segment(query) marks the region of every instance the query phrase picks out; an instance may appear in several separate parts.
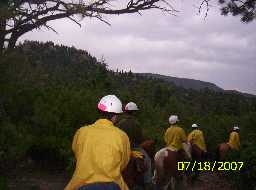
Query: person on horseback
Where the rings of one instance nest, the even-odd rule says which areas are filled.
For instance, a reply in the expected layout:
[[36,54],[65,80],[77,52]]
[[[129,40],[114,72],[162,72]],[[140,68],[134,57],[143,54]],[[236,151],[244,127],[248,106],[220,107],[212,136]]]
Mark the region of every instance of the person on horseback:
[[165,142],[167,147],[174,151],[182,151],[184,150],[187,156],[188,157],[190,158],[191,156],[187,150],[186,140],[187,140],[185,131],[180,127],[178,125],[179,120],[177,115],[171,115],[169,118],[170,127],[166,130],[164,137]]
[[239,150],[240,148],[240,143],[239,132],[239,128],[238,126],[234,126],[230,134],[228,143],[227,143],[230,147],[232,150]]
[[[199,128],[200,127],[196,124],[192,124],[192,126],[191,126],[193,130],[189,133],[187,140],[187,142],[191,145],[191,149],[192,161],[200,161],[198,162],[205,160],[207,151],[203,133]],[[195,170],[194,172],[190,171],[188,175],[188,182],[191,186],[195,180],[199,176],[200,172],[199,170]]]
[[139,110],[138,106],[133,102],[128,102],[124,108],[125,114],[121,115],[120,116],[117,120],[116,125],[121,129],[128,135],[131,145],[132,152],[133,151],[138,151],[142,153],[146,167],[146,170],[144,174],[144,179],[142,179],[143,182],[141,183],[139,188],[143,189],[146,188],[146,189],[150,187],[151,185],[152,172],[151,171],[151,160],[149,156],[146,151],[142,148],[141,149],[140,145],[143,141],[143,136],[142,129],[140,125],[140,124],[136,118],[136,115]]
[[133,102],[130,102],[125,106],[124,110],[125,114],[123,114],[118,117],[117,118],[116,126],[123,130],[128,136],[131,144],[131,149],[137,148],[143,141],[142,128],[141,129],[140,124],[138,121],[136,117],[136,115],[139,110],[138,106]]
[[225,160],[226,158],[226,154],[230,151],[232,150],[237,151],[240,149],[240,143],[239,132],[239,128],[238,126],[234,126],[232,129],[232,130],[229,137],[229,141],[226,143],[224,143],[218,144],[217,149],[217,159],[220,160]]
[[192,148],[192,158],[199,161],[200,160],[202,160],[206,154],[207,151],[205,142],[203,132],[200,130],[198,125],[196,124],[192,124],[192,129],[193,129],[188,136],[187,141],[191,144]]
[[190,152],[187,147],[186,141],[187,139],[185,131],[180,127],[178,125],[179,120],[177,115],[172,115],[169,117],[169,121],[170,127],[166,131],[164,135],[164,140],[166,144],[166,147],[159,150],[155,155],[155,166],[154,175],[152,180],[155,185],[161,189],[168,189],[170,188],[175,189],[180,188],[180,189],[184,188],[185,183],[186,179],[185,173],[178,170],[178,162],[181,162],[191,158]]
[[79,128],[76,133],[73,140],[72,147],[76,160],[76,168],[71,180],[65,188],[65,190],[99,190],[103,189],[112,190],[129,190],[123,178],[121,173],[126,167],[129,161],[131,153],[129,138],[123,131],[116,127],[114,125],[117,115],[122,113],[122,102],[114,95],[106,95],[99,101],[98,106],[102,119],[98,119],[94,124]]

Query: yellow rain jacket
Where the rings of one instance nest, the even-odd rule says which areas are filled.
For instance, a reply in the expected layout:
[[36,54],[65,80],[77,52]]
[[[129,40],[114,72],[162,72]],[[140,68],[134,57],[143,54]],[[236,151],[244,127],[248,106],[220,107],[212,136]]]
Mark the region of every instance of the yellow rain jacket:
[[226,144],[230,144],[229,145],[232,149],[239,150],[240,146],[240,142],[239,135],[237,132],[233,131],[233,133],[232,131],[229,138],[229,142]]
[[186,135],[184,130],[176,125],[171,125],[166,131],[164,137],[164,139],[166,143],[167,147],[169,147],[177,151],[181,149],[182,149],[182,143],[185,142],[186,142]]
[[114,126],[112,122],[106,119],[99,119],[93,124],[85,127],[81,127],[76,133],[74,137],[72,147],[76,160],[76,168],[72,178],[68,185],[65,188],[65,190],[77,190],[81,186],[87,184],[99,182],[114,182],[120,186],[121,190],[129,190],[121,175],[121,173],[126,167],[129,161],[131,153],[130,147],[130,143],[127,135],[123,131],[118,128]]
[[198,129],[194,129],[188,136],[188,142],[192,143],[190,144],[194,144],[196,145],[202,150],[206,152],[207,150],[206,151],[206,146],[203,133],[202,131]]

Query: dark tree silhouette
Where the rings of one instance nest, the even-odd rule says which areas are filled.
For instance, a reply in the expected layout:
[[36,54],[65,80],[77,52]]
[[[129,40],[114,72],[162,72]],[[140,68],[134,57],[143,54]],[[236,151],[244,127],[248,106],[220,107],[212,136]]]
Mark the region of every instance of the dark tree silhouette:
[[222,15],[228,15],[230,12],[233,16],[237,16],[239,15],[241,17],[241,21],[247,23],[253,21],[256,17],[256,0],[219,0],[219,2],[222,6],[221,11]]

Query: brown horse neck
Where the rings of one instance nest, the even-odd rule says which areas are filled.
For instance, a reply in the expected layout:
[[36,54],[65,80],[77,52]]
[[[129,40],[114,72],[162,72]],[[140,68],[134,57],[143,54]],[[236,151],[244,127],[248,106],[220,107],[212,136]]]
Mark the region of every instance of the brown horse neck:
[[148,140],[147,140],[140,144],[140,147],[145,150],[148,155],[149,155],[151,159],[153,159],[156,152],[155,145],[155,140],[151,139],[150,139]]

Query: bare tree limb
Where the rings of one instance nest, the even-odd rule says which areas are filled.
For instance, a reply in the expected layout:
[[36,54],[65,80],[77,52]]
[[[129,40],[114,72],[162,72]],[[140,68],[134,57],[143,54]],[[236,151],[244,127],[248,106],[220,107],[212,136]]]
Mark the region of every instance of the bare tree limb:
[[45,24],[46,25],[42,25],[44,26],[48,29],[51,30],[57,34],[59,33],[53,28],[49,25]]
[[4,29],[1,29],[0,42],[0,46],[3,47],[4,42],[8,42],[7,48],[11,49],[15,47],[15,44],[19,37],[26,33],[35,29],[40,29],[44,27],[57,33],[57,31],[46,23],[50,21],[65,18],[69,19],[81,27],[80,20],[78,21],[75,16],[81,16],[82,19],[86,17],[91,18],[95,18],[110,26],[110,24],[105,18],[104,20],[104,15],[113,15],[128,14],[137,13],[141,15],[143,10],[157,9],[167,13],[172,14],[178,12],[171,5],[167,0],[128,0],[127,4],[122,4],[116,7],[115,7],[109,3],[114,2],[110,0],[95,0],[93,1],[87,0],[27,0],[8,0],[4,8],[0,7],[0,21],[3,20],[5,24]]
[[81,27],[81,24],[77,21],[71,17],[70,16],[68,17],[67,18],[74,22],[80,27]]

